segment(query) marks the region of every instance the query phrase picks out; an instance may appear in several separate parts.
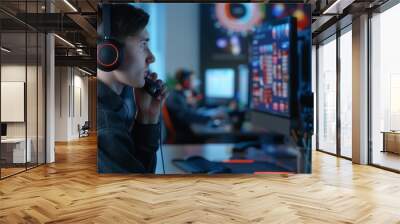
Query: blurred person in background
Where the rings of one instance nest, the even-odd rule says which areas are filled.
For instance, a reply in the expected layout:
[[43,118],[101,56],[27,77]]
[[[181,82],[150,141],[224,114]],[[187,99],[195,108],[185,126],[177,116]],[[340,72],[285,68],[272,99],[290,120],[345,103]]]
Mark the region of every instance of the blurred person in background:
[[201,139],[198,139],[191,129],[191,124],[198,123],[202,124],[210,122],[216,119],[225,117],[225,115],[221,113],[217,113],[212,115],[207,115],[198,111],[197,109],[198,103],[200,97],[194,90],[195,77],[193,71],[188,70],[184,69],[179,69],[175,74],[176,84],[174,88],[170,93],[166,101],[166,106],[169,114],[176,133],[175,134],[177,143],[192,143],[201,141]]

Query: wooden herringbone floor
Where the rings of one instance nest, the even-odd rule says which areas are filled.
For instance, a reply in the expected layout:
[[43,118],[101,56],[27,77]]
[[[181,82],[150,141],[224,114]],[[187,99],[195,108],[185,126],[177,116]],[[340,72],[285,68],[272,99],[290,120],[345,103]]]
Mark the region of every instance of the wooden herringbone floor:
[[351,162],[318,152],[313,153],[313,175],[286,175],[205,177],[201,176],[187,177],[153,177],[118,175],[97,175],[96,170],[96,139],[92,137],[80,141],[57,145],[56,163],[40,167],[7,179],[0,181],[0,223],[40,223],[44,222],[55,223],[374,223],[400,223],[400,175],[368,166],[353,165]]

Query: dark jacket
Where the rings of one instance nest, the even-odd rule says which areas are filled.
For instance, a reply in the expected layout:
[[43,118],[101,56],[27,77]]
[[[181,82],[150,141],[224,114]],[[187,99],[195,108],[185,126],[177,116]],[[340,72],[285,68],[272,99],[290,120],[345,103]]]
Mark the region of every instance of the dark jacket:
[[118,95],[101,81],[98,79],[97,90],[97,124],[98,146],[98,173],[154,173],[156,165],[156,152],[159,146],[159,124],[149,125],[144,125],[133,121],[136,113],[133,94],[133,88],[129,87],[125,87],[120,95]]
[[203,115],[197,112],[187,101],[183,91],[177,90],[173,90],[169,95],[166,101],[166,105],[172,121],[176,134],[177,142],[190,142],[190,140],[196,138],[190,127],[191,124],[196,123],[205,123],[212,119],[208,116]]

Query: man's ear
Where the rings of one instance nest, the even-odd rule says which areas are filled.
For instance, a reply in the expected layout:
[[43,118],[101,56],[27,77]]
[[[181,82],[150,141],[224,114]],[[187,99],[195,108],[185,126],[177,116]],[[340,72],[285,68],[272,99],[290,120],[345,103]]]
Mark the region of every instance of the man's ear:
[[131,62],[132,64],[133,58],[132,60],[133,54],[132,56],[131,52],[126,50],[126,43],[124,42],[120,42],[123,43],[121,49],[120,47],[120,52],[122,56],[121,59],[121,64],[120,69],[123,71]]

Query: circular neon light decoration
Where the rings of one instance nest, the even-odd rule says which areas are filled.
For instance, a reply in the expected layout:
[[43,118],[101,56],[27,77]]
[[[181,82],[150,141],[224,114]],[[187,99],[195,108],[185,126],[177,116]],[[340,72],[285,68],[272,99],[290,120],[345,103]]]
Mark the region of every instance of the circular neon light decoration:
[[285,5],[281,3],[277,3],[279,4],[274,4],[272,7],[272,15],[275,17],[280,18],[284,16],[285,14]]
[[308,26],[309,24],[309,19],[305,14],[303,10],[299,9],[298,9],[294,11],[293,16],[296,17],[297,21],[297,27],[301,30],[302,30]]
[[229,32],[233,32],[246,33],[252,30],[254,26],[259,24],[262,20],[264,15],[263,14],[259,4],[249,3],[217,3],[215,7],[217,20],[221,27],[225,29]]

